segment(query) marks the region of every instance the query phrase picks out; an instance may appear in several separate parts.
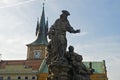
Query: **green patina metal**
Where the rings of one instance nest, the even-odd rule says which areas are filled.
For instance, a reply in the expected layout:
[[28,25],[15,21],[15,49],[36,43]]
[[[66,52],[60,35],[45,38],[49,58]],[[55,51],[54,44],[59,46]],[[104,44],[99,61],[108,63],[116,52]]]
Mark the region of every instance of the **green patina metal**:
[[[96,62],[91,62],[92,63],[92,67],[95,71],[93,72],[96,73],[101,74],[106,73],[106,69],[104,61],[98,61]],[[44,59],[39,69],[39,73],[48,73],[48,68],[46,64],[46,60]],[[89,64],[90,62],[83,62],[84,65],[88,68],[89,68]]]
[[[105,73],[106,72],[106,68],[104,64],[104,61],[100,62],[92,62],[91,61],[92,65],[93,70],[94,68],[94,73]],[[85,64],[87,68],[88,67],[89,69],[89,64],[90,62],[84,62],[83,61],[84,66]]]
[[44,7],[43,5],[42,15],[39,23],[39,19],[38,18],[37,23],[36,33],[37,39],[33,42],[30,44],[27,45],[42,45],[40,44],[45,45],[49,44],[48,43],[47,37],[48,27],[48,19],[45,23],[45,16]]
[[39,69],[39,73],[48,73],[48,68],[46,64],[46,60],[44,59]]

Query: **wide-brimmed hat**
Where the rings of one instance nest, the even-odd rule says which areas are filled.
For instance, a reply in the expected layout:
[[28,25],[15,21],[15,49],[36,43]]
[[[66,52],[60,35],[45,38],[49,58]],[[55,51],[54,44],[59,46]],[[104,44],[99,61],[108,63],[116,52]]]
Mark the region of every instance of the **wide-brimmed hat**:
[[70,14],[67,10],[62,10],[62,13],[67,15],[71,15]]

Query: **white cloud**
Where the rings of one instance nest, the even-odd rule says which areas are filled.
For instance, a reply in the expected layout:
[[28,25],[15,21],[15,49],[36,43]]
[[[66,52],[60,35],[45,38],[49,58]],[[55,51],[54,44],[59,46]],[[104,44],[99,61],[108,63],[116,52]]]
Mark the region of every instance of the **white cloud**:
[[9,38],[5,37],[7,36],[3,37],[2,38],[0,41],[1,46],[0,47],[0,52],[2,55],[2,59],[4,60],[8,59],[6,60],[13,59],[17,59],[15,60],[21,59],[25,59],[27,54],[27,49],[25,48],[27,48],[26,44],[30,43],[32,40],[27,37],[24,37],[27,35],[22,36],[24,35],[20,36],[17,36]]
[[33,34],[30,31],[32,27],[31,28],[29,27],[33,25],[28,23],[30,23],[28,17],[26,16],[30,16],[29,15],[22,13],[24,12],[17,7],[14,8],[9,9],[5,8],[4,10],[0,10],[0,36],[0,52],[2,55],[2,59],[4,60],[9,59],[7,60],[12,59],[25,59],[26,57],[27,52],[26,48],[26,44],[31,42],[32,40],[33,39],[29,37]]
[[78,37],[85,36],[89,33],[87,32],[79,32],[81,33],[71,34],[69,34],[73,37]]
[[49,3],[48,6],[50,6],[51,10],[57,11],[59,6],[57,5],[57,1],[55,0],[50,0],[52,1],[48,0],[47,3]]
[[[113,53],[117,55],[118,55],[120,51],[119,46],[120,48],[120,43],[118,42],[111,42],[110,40],[110,42],[107,40],[108,41],[104,40],[106,42],[101,41],[100,43],[100,41],[96,42],[91,42],[84,44],[80,43],[82,44],[79,43],[78,45],[77,43],[75,47],[77,48],[75,50],[82,54],[88,54],[95,55],[101,57],[102,57],[109,54],[109,56],[114,54]],[[97,41],[96,39],[95,41]],[[107,55],[106,57],[108,57]]]
[[16,3],[20,1],[18,0],[14,0],[8,1],[10,0],[2,0],[0,1],[6,4]]
[[12,1],[6,0],[0,0],[0,8],[5,8],[12,7],[24,4],[34,1],[36,0],[10,0]]

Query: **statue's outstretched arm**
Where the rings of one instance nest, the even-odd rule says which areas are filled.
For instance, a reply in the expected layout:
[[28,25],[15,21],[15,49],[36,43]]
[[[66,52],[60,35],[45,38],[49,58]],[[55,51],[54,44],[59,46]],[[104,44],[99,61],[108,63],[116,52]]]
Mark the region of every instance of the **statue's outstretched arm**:
[[67,31],[71,33],[80,33],[80,29],[74,30],[74,28],[68,23],[70,22],[67,22],[68,26],[67,24]]

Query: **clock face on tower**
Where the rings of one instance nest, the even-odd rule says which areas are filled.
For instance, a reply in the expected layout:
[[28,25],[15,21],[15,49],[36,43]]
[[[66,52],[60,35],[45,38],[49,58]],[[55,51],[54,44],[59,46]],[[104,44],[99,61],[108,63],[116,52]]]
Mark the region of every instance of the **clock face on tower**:
[[34,59],[40,59],[41,52],[39,51],[34,51]]

